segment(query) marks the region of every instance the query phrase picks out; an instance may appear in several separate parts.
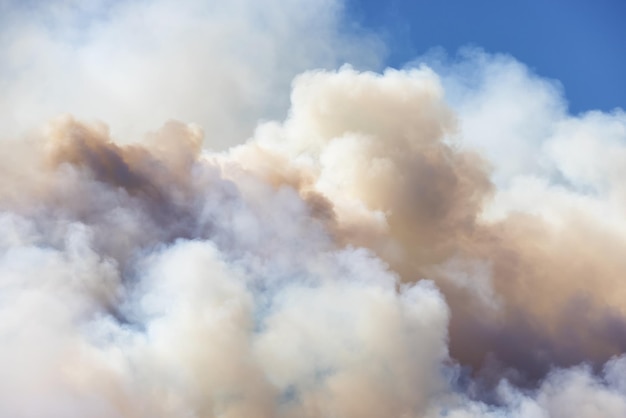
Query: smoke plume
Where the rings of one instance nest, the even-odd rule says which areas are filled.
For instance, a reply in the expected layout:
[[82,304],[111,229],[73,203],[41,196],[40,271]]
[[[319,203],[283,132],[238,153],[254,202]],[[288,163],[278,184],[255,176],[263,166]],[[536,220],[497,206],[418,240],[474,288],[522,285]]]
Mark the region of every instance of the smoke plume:
[[[558,84],[539,78],[512,58],[467,49],[455,61],[436,55],[425,57],[400,70],[365,71],[349,66],[303,71],[292,82],[289,108],[282,117],[258,122],[247,141],[232,142],[253,120],[281,110],[267,104],[269,89],[256,85],[277,63],[268,58],[240,84],[244,91],[215,93],[220,99],[198,95],[187,100],[188,90],[206,77],[207,85],[239,76],[205,62],[215,73],[185,79],[177,100],[170,90],[155,95],[175,100],[162,104],[140,91],[126,91],[137,101],[125,110],[97,102],[86,113],[107,109],[115,129],[84,114],[58,116],[34,129],[30,120],[8,117],[0,147],[0,417],[311,417],[373,418],[384,417],[626,417],[626,313],[623,289],[626,191],[622,183],[626,154],[626,114],[621,110],[570,115]],[[298,62],[270,82],[279,85],[304,67],[329,65],[348,50],[360,56],[376,39],[355,40],[338,32],[334,2],[320,3],[319,22],[329,39],[304,38],[323,52],[325,41],[344,40],[344,52],[320,60]],[[125,32],[136,8],[160,15],[175,5],[165,2],[93,8],[106,15],[86,41],[103,45]],[[0,69],[10,94],[0,100],[2,109],[15,105],[14,116],[33,105],[34,118],[47,117],[28,95],[34,67],[8,82],[21,60]],[[224,28],[191,7],[174,15],[172,33],[219,37]],[[46,39],[63,50],[68,35],[48,38],[35,29],[31,39],[12,26],[3,31],[1,54],[15,54]],[[260,13],[282,33],[257,53],[295,41],[288,35],[298,29],[269,3]],[[171,52],[166,45],[131,64],[131,79]],[[46,74],[54,74],[64,62],[100,49],[88,46],[51,59]],[[89,12],[70,3],[46,13],[61,22]],[[198,124],[169,119],[156,131],[145,126],[175,106],[183,111],[172,115]],[[100,97],[89,82],[70,107]],[[230,9],[220,11],[245,26],[259,21]],[[141,141],[119,136],[127,128],[148,130]],[[248,58],[221,51],[243,69]],[[287,12],[302,17],[298,1],[292,1]],[[150,48],[149,34],[130,48]],[[56,89],[39,105],[55,102]]]

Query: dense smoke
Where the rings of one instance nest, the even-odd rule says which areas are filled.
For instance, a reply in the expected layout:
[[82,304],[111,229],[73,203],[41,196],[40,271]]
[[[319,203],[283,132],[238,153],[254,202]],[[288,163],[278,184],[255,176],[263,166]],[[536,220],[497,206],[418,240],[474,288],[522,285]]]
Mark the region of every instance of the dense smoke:
[[[535,76],[513,58],[468,50],[454,63],[434,54],[399,70],[367,72],[350,67],[302,72],[292,82],[290,107],[282,121],[261,121],[249,139],[220,152],[208,150],[233,141],[212,137],[221,133],[235,136],[237,119],[250,123],[249,112],[265,105],[265,94],[252,108],[235,99],[221,110],[232,113],[219,129],[207,122],[220,120],[212,112],[221,99],[209,98],[200,112],[201,96],[179,101],[186,116],[208,112],[197,124],[170,120],[138,141],[112,134],[106,124],[67,115],[56,117],[39,129],[18,129],[19,117],[6,124],[13,137],[0,143],[0,417],[361,417],[626,417],[626,315],[622,279],[626,266],[622,252],[626,239],[624,171],[626,159],[626,114],[622,111],[569,115],[558,85]],[[117,132],[144,127],[150,117],[140,114],[135,125],[111,109]],[[1,104],[31,103],[16,83]],[[150,97],[141,100],[150,115]]]

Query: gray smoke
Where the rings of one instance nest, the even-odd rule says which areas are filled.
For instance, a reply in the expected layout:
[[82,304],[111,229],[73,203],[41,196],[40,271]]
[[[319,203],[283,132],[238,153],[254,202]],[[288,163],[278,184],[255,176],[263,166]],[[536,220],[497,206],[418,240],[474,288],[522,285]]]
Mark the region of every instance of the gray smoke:
[[[78,6],[71,2],[36,9],[56,23],[88,16],[93,27],[83,49],[51,52],[48,70],[32,67],[10,78],[19,60],[0,66],[2,80],[11,93],[0,99],[1,107],[33,110],[33,115],[20,121],[18,109],[1,125],[0,165],[0,417],[440,417],[626,417],[626,315],[621,277],[626,272],[623,170],[626,153],[626,114],[622,111],[568,115],[561,91],[511,58],[470,50],[456,63],[430,56],[402,70],[367,72],[348,67],[303,72],[292,81],[290,106],[283,120],[260,121],[249,139],[220,152],[208,151],[215,144],[227,144],[265,112],[275,113],[268,90],[224,91],[215,98],[189,92],[204,79],[209,87],[230,77],[238,87],[256,84],[285,58],[271,59],[271,49],[292,41],[291,30],[323,52],[334,39],[348,42],[321,61],[298,61],[272,82],[281,85],[302,67],[330,65],[347,50],[363,55],[375,38],[352,39],[338,30],[340,4],[319,2],[319,22],[328,37],[315,37],[284,16],[305,18],[298,1],[285,8],[267,1],[259,10],[282,36],[266,40],[261,67],[248,77],[207,64],[213,72],[183,80],[179,97],[166,89],[157,97],[117,84],[115,70],[134,68],[126,83],[174,55],[167,45],[153,49],[133,38],[128,50],[148,48],[137,67],[120,64],[106,80],[142,105],[129,112],[102,102],[81,113],[79,104],[102,98],[89,83],[71,104],[79,116],[63,115],[33,128],[30,118],[44,118],[41,108],[56,103],[57,91],[38,91],[36,73],[54,74],[66,59],[89,56],[112,39],[127,34],[136,11],[146,12],[158,27],[193,37],[219,39],[226,21],[244,22],[250,37],[262,32],[242,1],[217,16],[191,1],[179,9],[161,0],[152,4]],[[29,39],[34,52],[44,40],[60,48],[70,36],[53,37],[40,28],[10,24],[2,33],[1,54],[14,57]],[[170,120],[155,131],[146,126],[174,107],[184,110],[170,114],[199,124]],[[83,120],[103,108],[115,127]],[[142,140],[120,136],[126,130],[148,129]],[[244,68],[250,57],[237,55],[237,68]],[[62,85],[79,81],[68,76],[60,79]],[[13,17],[24,12],[4,5]],[[46,95],[38,104],[32,94]]]

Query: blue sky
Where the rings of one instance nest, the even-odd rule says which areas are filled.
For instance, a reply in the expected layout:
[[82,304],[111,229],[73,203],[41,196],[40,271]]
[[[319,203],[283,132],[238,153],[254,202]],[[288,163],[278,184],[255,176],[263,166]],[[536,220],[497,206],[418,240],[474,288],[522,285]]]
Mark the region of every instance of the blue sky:
[[570,111],[574,113],[594,109],[609,111],[617,107],[626,108],[626,3],[622,0],[540,0],[506,1],[484,0],[388,0],[348,0],[348,17],[366,28],[379,32],[389,47],[388,65],[397,67],[435,47],[442,47],[450,54],[467,45],[480,47],[491,53],[508,53],[524,63],[541,76],[559,80],[564,88]]

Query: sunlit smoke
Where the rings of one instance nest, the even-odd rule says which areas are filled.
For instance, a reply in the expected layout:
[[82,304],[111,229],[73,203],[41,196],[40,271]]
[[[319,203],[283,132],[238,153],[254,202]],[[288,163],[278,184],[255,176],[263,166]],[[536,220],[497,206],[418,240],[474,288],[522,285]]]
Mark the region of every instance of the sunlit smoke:
[[[626,196],[622,181],[626,155],[626,114],[622,111],[569,115],[560,89],[511,58],[467,49],[457,60],[426,56],[401,70],[363,71],[351,66],[305,71],[293,79],[289,109],[272,108],[270,88],[255,86],[283,59],[264,58],[258,72],[228,74],[207,61],[189,63],[193,72],[209,67],[212,72],[184,81],[174,109],[141,89],[126,91],[137,103],[124,111],[106,102],[43,122],[11,118],[0,142],[0,363],[0,416],[13,417],[487,417],[626,417],[626,316],[621,278],[626,269],[622,248],[626,240]],[[324,58],[299,61],[270,82],[283,87],[294,74],[311,66],[332,67],[347,54],[368,61],[367,46],[378,44],[371,35],[361,42],[337,31],[339,4],[321,1],[319,21],[327,38],[320,39],[295,31]],[[110,46],[108,37],[126,36],[134,11],[142,9],[161,17],[173,3],[109,7],[87,41]],[[218,18],[192,14],[193,6],[173,15],[174,34],[218,37],[223,33]],[[258,55],[268,55],[298,28],[280,17],[301,16],[297,1],[258,12],[285,33],[262,42]],[[42,110],[33,104],[30,68],[16,78],[0,106],[35,110],[32,119],[65,109]],[[189,92],[205,78],[209,86],[228,76],[253,90],[220,91],[217,99]],[[17,54],[28,38],[15,25],[4,31],[2,54]],[[246,27],[245,38],[258,30],[243,1],[222,12]],[[172,55],[167,44],[142,57],[130,80]],[[75,108],[96,98],[94,83],[67,105]],[[56,20],[76,15],[71,1],[55,11]],[[325,45],[337,38],[345,49],[325,56]],[[141,140],[120,136],[127,129],[148,131]],[[32,28],[35,47],[49,37]],[[87,120],[99,112],[115,126]],[[49,62],[57,70],[74,51]],[[244,68],[249,58],[223,53]],[[159,129],[149,129],[157,117],[164,122]],[[78,51],[78,58],[95,50],[90,46]],[[15,67],[2,67],[3,81]],[[57,48],[67,41],[50,38]],[[234,142],[249,129],[250,138]],[[276,118],[255,123],[270,114]]]

